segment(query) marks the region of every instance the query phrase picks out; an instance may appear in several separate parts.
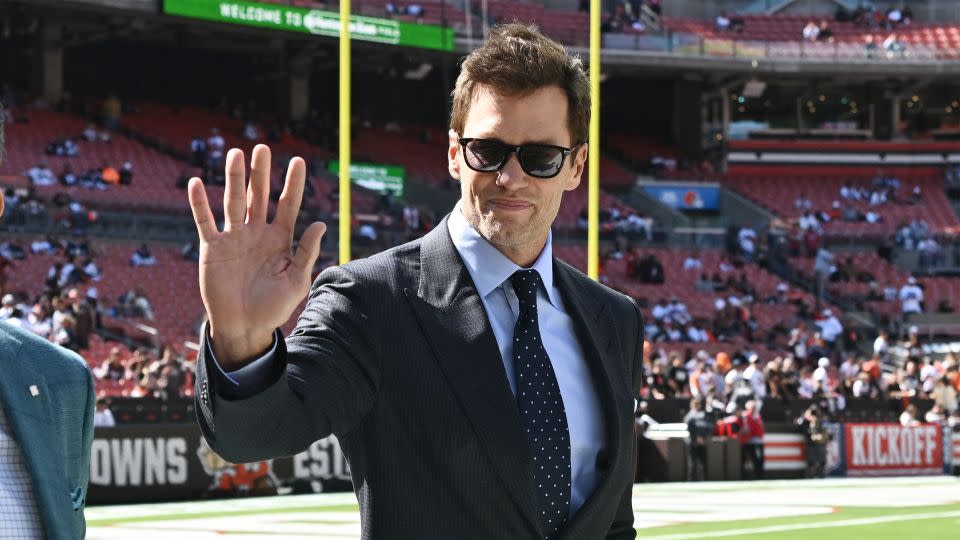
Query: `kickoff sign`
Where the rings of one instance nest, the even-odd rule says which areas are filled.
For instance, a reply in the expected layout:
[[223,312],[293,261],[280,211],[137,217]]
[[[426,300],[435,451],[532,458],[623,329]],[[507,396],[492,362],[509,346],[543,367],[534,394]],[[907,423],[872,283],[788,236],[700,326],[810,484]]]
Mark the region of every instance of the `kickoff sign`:
[[943,474],[953,455],[944,457],[946,449],[952,450],[952,444],[945,444],[945,434],[940,425],[934,424],[923,424],[909,427],[905,427],[897,423],[846,423],[844,427],[844,453],[847,476],[930,475]]

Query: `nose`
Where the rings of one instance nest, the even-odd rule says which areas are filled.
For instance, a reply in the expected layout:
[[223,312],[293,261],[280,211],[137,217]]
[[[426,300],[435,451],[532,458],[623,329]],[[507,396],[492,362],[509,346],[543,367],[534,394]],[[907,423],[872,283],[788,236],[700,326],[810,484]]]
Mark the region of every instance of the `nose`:
[[527,178],[525,173],[519,163],[518,157],[515,152],[511,152],[507,157],[505,163],[500,171],[499,182],[500,187],[507,190],[515,190],[526,185]]

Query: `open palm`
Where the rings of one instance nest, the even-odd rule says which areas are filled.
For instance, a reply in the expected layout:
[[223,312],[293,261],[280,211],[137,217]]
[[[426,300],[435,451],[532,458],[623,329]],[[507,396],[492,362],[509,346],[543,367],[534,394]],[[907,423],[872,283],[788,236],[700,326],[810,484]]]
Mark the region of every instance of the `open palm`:
[[192,177],[188,186],[189,199],[200,239],[199,279],[201,295],[208,315],[210,332],[217,360],[225,369],[236,369],[269,346],[274,330],[288,320],[309,290],[311,270],[320,252],[320,241],[327,227],[316,221],[302,235],[296,254],[292,253],[293,234],[302,198],[306,175],[304,161],[299,156],[291,160],[273,223],[267,223],[271,155],[268,146],[257,144],[252,153],[249,186],[245,188],[246,175],[243,152],[237,149],[228,151],[226,162],[226,186],[224,194],[225,227],[222,232],[217,230],[202,181]]

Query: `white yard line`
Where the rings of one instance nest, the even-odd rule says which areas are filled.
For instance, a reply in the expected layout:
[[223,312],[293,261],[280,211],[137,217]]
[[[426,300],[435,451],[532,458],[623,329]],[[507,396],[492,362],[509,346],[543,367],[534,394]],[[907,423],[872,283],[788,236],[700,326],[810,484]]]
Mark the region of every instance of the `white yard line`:
[[869,518],[861,518],[828,522],[787,524],[783,525],[735,529],[712,532],[703,532],[665,535],[659,536],[646,536],[644,540],[684,540],[706,538],[716,538],[804,530],[855,526],[904,521],[960,517],[960,511],[949,511],[947,512],[908,514],[904,515]]

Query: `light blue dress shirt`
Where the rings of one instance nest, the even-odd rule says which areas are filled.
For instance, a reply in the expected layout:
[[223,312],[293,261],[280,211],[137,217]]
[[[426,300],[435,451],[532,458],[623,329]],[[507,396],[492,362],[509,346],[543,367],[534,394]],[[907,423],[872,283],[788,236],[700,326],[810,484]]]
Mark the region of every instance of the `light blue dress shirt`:
[[[564,308],[560,293],[554,282],[551,232],[540,255],[532,267],[540,274],[544,287],[538,292],[537,307],[543,344],[552,362],[566,410],[571,444],[571,493],[570,516],[574,515],[594,490],[600,478],[596,467],[598,455],[605,447],[605,429],[596,388],[582,349],[576,335],[573,321]],[[519,313],[519,301],[508,278],[520,267],[505,256],[468,224],[458,203],[448,219],[448,227],[454,245],[463,260],[481,299],[499,347],[506,375],[512,392],[517,393],[512,348],[513,332]],[[254,388],[269,376],[271,359],[276,347],[276,337],[273,347],[262,357],[242,368],[225,374],[241,388]]]
[[[538,320],[543,344],[551,360],[560,389],[566,411],[571,444],[571,493],[570,516],[572,517],[594,490],[599,480],[596,464],[599,452],[605,448],[605,434],[600,405],[592,375],[576,335],[573,321],[564,308],[560,292],[554,282],[551,232],[540,255],[532,266],[540,275],[544,287],[538,292],[537,301]],[[509,280],[510,276],[521,268],[500,252],[467,223],[458,203],[449,218],[448,225],[453,243],[464,262],[481,299],[499,347],[504,367],[512,392],[516,395],[516,385],[512,345],[514,328],[519,315],[519,301]]]

